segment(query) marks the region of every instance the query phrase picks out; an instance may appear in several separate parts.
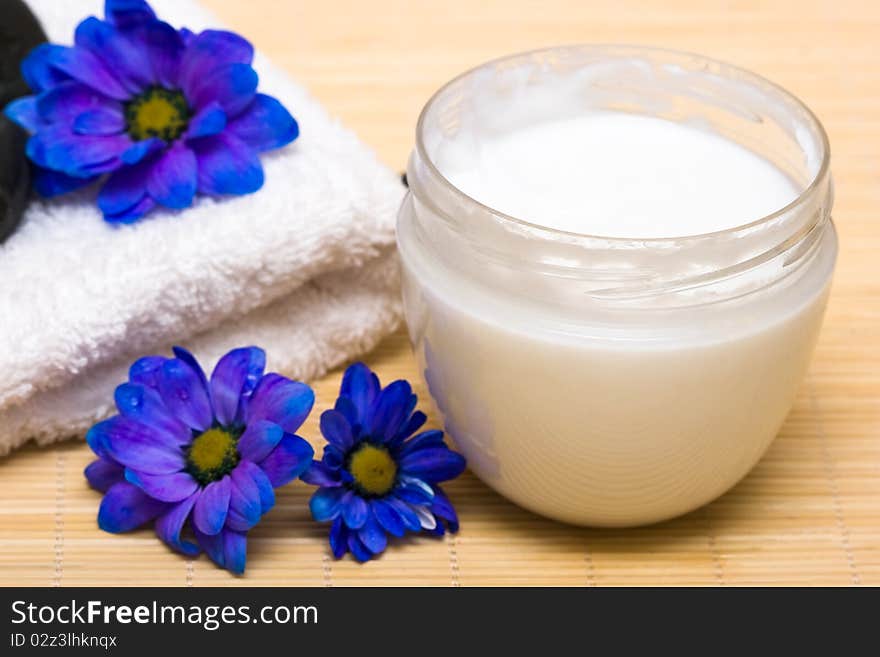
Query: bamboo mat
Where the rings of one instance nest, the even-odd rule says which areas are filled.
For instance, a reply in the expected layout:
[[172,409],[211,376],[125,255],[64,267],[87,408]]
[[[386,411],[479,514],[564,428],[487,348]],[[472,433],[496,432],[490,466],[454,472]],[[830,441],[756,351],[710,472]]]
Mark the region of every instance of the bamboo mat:
[[[541,519],[506,502],[468,474],[447,487],[463,519],[460,535],[439,540],[421,537],[393,545],[381,560],[362,566],[328,557],[325,528],[307,519],[308,487],[296,483],[280,492],[278,505],[251,535],[247,576],[237,579],[201,558],[191,561],[170,552],[147,530],[124,536],[103,535],[94,524],[99,495],[86,488],[81,472],[91,455],[81,442],[44,449],[27,448],[0,462],[0,585],[381,585],[739,585],[743,584],[880,585],[880,225],[880,4],[872,0],[603,1],[535,2],[516,0],[417,2],[360,1],[204,0],[229,25],[247,35],[304,83],[392,166],[402,168],[412,144],[415,118],[431,92],[454,74],[496,55],[553,44],[584,41],[644,43],[700,52],[753,69],[782,84],[806,101],[822,119],[831,138],[837,195],[834,213],[841,240],[840,258],[828,315],[809,375],[775,444],[747,479],[718,501],[681,519],[638,530],[581,530]],[[398,332],[365,359],[386,380],[418,377],[403,332]],[[315,384],[319,403],[303,434],[316,438],[318,413],[333,403],[341,373],[336,371]]]

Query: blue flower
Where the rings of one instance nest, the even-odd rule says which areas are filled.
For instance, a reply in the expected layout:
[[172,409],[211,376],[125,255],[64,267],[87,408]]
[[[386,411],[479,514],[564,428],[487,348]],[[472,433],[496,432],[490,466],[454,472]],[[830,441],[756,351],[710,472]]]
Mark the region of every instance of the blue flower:
[[[84,470],[90,485],[105,494],[97,517],[100,528],[111,533],[130,531],[154,520],[157,536],[176,550],[193,557],[203,549],[216,564],[238,574],[245,570],[247,533],[275,503],[274,488],[287,484],[309,467],[314,451],[308,443],[295,434],[313,407],[314,392],[306,385],[275,374],[264,374],[265,354],[262,349],[251,347],[232,350],[218,362],[209,381],[190,352],[175,347],[175,359],[149,355],[132,364],[128,382],[117,387],[114,397],[119,414],[95,425],[87,434],[87,442],[99,458]],[[184,539],[182,533],[191,529],[196,542]]]
[[360,362],[346,369],[335,409],[324,411],[320,420],[321,431],[327,441],[321,461],[314,461],[301,479],[319,487],[310,500],[310,509],[316,521],[332,521],[329,541],[334,556],[339,559],[349,550],[358,561],[366,561],[385,551],[388,534],[399,538],[407,532],[425,531],[442,536],[446,525],[451,532],[458,531],[458,519],[452,504],[438,484],[456,477],[465,469],[465,459],[445,445],[442,431],[432,430],[413,435],[426,421],[425,413],[415,410],[417,399],[408,382],[399,379],[382,389],[377,376]]
[[207,30],[196,35],[185,29],[177,30],[158,19],[144,0],[106,0],[104,21],[89,16],[76,27],[74,45],[41,44],[22,62],[22,73],[34,94],[11,102],[5,110],[8,117],[31,133],[26,152],[36,168],[35,187],[42,196],[54,196],[103,180],[97,201],[106,221],[132,223],[158,205],[174,209],[190,207],[197,192],[205,195],[246,194],[260,189],[265,179],[258,153],[286,145],[298,137],[298,124],[277,99],[257,92],[258,77],[252,66],[253,46],[241,36],[227,31]]

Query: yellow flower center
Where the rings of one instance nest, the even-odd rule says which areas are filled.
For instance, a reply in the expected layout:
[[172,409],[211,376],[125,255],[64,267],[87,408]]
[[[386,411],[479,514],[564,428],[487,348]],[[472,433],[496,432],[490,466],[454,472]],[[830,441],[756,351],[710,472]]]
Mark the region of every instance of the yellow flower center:
[[172,141],[178,138],[186,128],[190,117],[190,112],[185,99],[181,92],[160,87],[151,87],[127,103],[124,110],[128,133],[134,141],[138,141],[153,137],[158,137],[166,141]]
[[187,456],[188,470],[196,480],[203,484],[218,480],[231,471],[238,463],[240,459],[237,449],[237,438],[226,430],[219,428],[212,428],[195,437],[189,448]]
[[379,447],[366,443],[350,456],[348,467],[355,483],[363,492],[373,495],[380,496],[386,494],[394,486],[397,470],[397,465],[385,447]]

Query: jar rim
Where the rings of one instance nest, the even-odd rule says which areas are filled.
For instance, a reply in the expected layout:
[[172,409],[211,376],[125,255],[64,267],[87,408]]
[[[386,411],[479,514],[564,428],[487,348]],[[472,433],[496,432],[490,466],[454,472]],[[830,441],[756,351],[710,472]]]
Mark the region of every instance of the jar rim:
[[[660,47],[610,43],[577,43],[533,49],[510,54],[492,59],[471,68],[454,77],[435,91],[425,104],[417,120],[415,146],[416,152],[429,173],[449,192],[453,195],[502,220],[519,227],[564,239],[593,240],[605,242],[610,245],[638,243],[643,246],[662,245],[670,242],[699,241],[709,238],[726,237],[748,232],[772,222],[806,204],[825,179],[830,169],[830,143],[824,126],[812,110],[797,96],[782,86],[748,69],[720,60],[692,52]],[[425,142],[425,130],[428,115],[435,104],[454,85],[482,71],[517,59],[556,52],[587,50],[628,52],[634,55],[662,55],[682,57],[722,67],[748,80],[771,88],[804,113],[808,123],[818,137],[821,150],[821,162],[807,185],[801,186],[797,196],[789,203],[771,213],[745,223],[721,230],[678,236],[650,237],[625,237],[593,234],[548,227],[501,211],[476,199],[452,183],[440,170],[428,152]]]

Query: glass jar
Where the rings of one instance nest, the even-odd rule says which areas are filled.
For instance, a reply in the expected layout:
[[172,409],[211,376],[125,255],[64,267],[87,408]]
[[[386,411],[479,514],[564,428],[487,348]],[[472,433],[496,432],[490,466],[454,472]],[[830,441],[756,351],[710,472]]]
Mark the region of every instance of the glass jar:
[[[574,46],[521,54],[491,62],[461,75],[438,91],[423,108],[407,173],[410,189],[399,214],[398,239],[404,277],[404,304],[412,344],[447,430],[477,476],[506,497],[535,512],[572,523],[602,526],[628,526],[660,521],[700,507],[730,488],[760,459],[783,423],[806,371],[821,324],[837,252],[837,239],[831,219],[832,191],[827,137],[817,118],[799,100],[767,80],[739,68],[691,54],[636,47]],[[799,195],[790,205],[766,217],[744,217],[737,228],[694,236],[627,240],[559,231],[493,210],[455,188],[437,166],[437,154],[453,140],[471,139],[500,122],[546,120],[582,109],[627,112],[695,125],[750,149],[779,168],[798,185]],[[551,104],[531,91],[551,82],[568,95]],[[516,118],[486,115],[500,100],[517,105]]]

